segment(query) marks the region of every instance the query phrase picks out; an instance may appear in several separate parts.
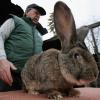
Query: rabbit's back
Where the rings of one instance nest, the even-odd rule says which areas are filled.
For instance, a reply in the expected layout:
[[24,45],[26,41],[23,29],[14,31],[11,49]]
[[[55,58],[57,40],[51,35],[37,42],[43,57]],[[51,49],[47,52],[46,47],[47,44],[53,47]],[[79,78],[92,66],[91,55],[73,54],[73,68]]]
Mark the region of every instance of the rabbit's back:
[[[29,83],[30,85],[30,80],[35,81],[37,81],[39,84],[39,90],[46,91],[44,90],[48,90],[52,88],[57,89],[60,87],[63,89],[62,90],[66,87],[67,89],[68,85],[67,87],[68,84],[65,84],[66,83],[63,77],[62,77],[58,61],[58,56],[60,52],[61,51],[59,51],[55,49],[50,49],[46,51],[45,52],[38,55],[35,55],[30,58],[27,62],[24,69],[23,69],[22,73],[22,77],[23,81],[26,85],[26,88]],[[63,85],[62,82],[65,83]],[[62,87],[60,86],[62,85]]]

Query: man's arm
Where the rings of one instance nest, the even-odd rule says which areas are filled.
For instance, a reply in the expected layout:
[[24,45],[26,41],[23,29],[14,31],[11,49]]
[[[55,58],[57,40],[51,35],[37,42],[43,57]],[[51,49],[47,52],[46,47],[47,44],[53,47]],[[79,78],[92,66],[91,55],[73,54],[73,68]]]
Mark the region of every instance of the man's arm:
[[4,23],[0,28],[0,59],[5,58],[6,58],[6,54],[4,48],[4,43],[5,41],[9,36],[12,31],[15,27],[14,20],[11,18],[6,21]]
[[0,28],[0,79],[1,79],[7,83],[7,84],[11,85],[13,81],[11,74],[10,69],[16,69],[14,65],[9,61],[7,59],[4,47],[4,43],[6,39],[10,36],[10,34],[15,27],[15,24],[13,19],[11,18],[6,21],[4,23]]

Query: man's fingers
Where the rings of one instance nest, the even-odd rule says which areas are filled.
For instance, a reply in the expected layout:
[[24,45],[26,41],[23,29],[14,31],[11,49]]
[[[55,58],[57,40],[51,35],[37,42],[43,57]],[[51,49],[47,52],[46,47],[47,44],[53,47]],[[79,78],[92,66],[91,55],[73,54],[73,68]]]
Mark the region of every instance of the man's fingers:
[[8,84],[11,85],[12,84],[12,80],[10,79],[9,78],[5,72],[2,72],[0,73],[1,77],[0,78]]
[[17,70],[17,69],[10,61],[10,66],[12,70]]
[[16,70],[16,68],[11,62],[6,59],[1,59],[0,62],[0,79],[1,79],[7,83],[7,84],[11,85],[13,81],[13,79],[11,73],[11,69],[14,70]]
[[8,73],[6,73],[6,75],[9,81],[9,85],[11,85],[13,81],[13,80],[10,69],[8,69]]
[[16,70],[16,68],[11,62],[6,59],[1,59],[0,62],[0,79],[1,79],[5,82],[10,85],[12,84],[13,80],[11,73],[11,69],[14,70]]

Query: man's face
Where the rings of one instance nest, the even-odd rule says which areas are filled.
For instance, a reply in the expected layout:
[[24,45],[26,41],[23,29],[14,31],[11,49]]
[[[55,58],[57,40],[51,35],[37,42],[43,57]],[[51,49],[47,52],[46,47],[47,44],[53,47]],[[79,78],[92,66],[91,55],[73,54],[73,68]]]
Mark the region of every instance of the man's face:
[[27,17],[30,17],[33,23],[37,24],[41,15],[40,14],[38,10],[32,8],[32,9],[29,10],[26,14]]

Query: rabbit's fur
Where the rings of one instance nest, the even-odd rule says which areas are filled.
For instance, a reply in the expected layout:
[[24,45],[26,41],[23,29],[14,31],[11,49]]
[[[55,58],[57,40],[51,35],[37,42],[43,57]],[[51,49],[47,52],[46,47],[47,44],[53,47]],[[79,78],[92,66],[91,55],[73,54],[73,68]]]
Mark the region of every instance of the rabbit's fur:
[[56,31],[60,39],[62,47],[62,49],[63,50],[59,51],[55,49],[50,49],[40,54],[35,55],[30,58],[25,65],[25,66],[23,69],[21,74],[22,80],[28,93],[35,94],[41,93],[45,93],[51,98],[60,98],[64,96],[62,95],[73,96],[79,96],[79,92],[77,90],[73,89],[73,86],[78,85],[83,85],[88,84],[93,81],[95,81],[97,77],[99,72],[97,66],[97,65],[92,55],[88,50],[84,44],[83,41],[78,40],[76,32],[75,22],[74,21],[73,16],[71,12],[69,7],[64,3],[60,1],[59,1],[55,4],[54,9],[54,23]]

